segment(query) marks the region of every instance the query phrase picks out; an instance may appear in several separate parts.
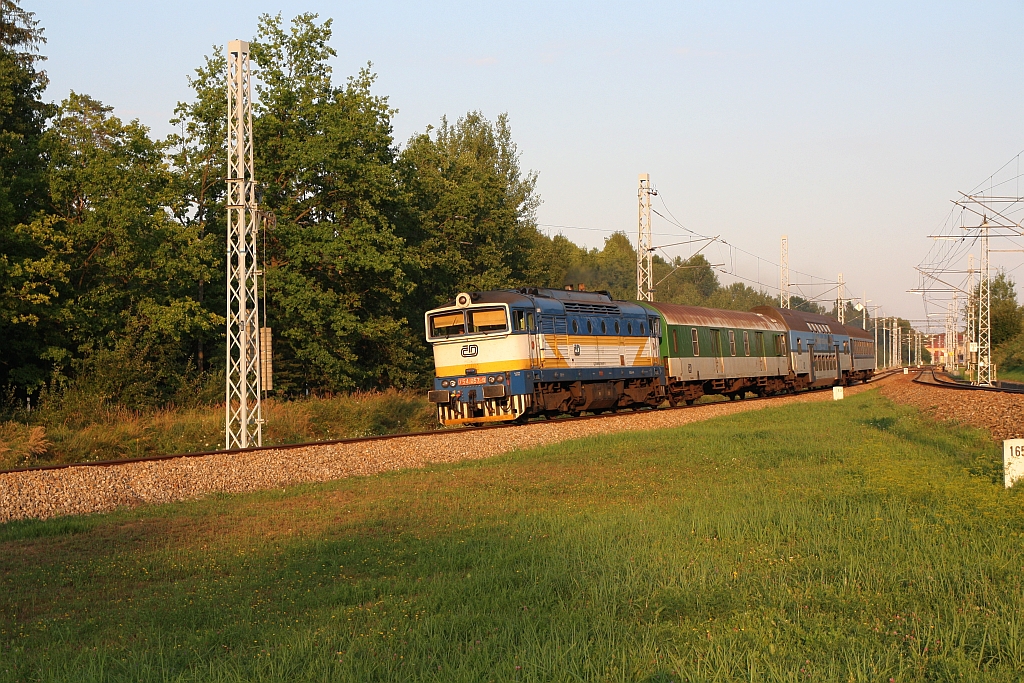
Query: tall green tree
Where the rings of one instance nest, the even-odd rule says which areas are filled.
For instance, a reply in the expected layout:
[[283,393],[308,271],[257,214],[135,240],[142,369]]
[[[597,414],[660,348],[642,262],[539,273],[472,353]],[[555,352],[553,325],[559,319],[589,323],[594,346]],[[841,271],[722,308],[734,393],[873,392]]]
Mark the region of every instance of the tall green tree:
[[256,174],[265,188],[263,204],[275,213],[278,225],[268,236],[268,318],[275,331],[275,360],[282,389],[294,391],[306,386],[334,391],[413,382],[413,353],[408,346],[404,302],[413,286],[406,272],[406,246],[394,227],[400,199],[395,176],[396,151],[390,122],[395,112],[384,97],[372,93],[374,77],[367,68],[341,86],[334,85],[328,59],[335,54],[328,44],[332,32],[330,20],[319,23],[315,14],[301,14],[286,29],[280,16],[262,15],[258,35],[251,47],[259,102],[255,109]]
[[58,363],[98,354],[104,359],[89,368],[96,383],[108,374],[112,378],[106,389],[122,398],[129,392],[135,404],[168,397],[183,372],[191,351],[188,338],[218,325],[224,319],[208,311],[192,296],[196,279],[209,276],[209,253],[195,226],[178,224],[167,211],[170,176],[162,146],[151,139],[147,128],[137,121],[125,123],[111,114],[112,109],[87,96],[72,93],[62,104],[43,142],[49,159],[49,189],[53,227],[69,246],[60,256],[66,275],[60,289],[56,308],[49,317],[49,358]]
[[416,302],[428,307],[452,298],[459,290],[482,290],[506,288],[524,284],[531,273],[529,250],[539,242],[534,213],[540,201],[535,192],[536,174],[521,171],[519,150],[513,140],[508,117],[503,113],[492,123],[479,112],[471,112],[451,124],[446,120],[409,140],[399,159],[400,179],[408,207],[402,233],[410,247],[418,286]]
[[1013,279],[1003,270],[997,274],[990,282],[991,328],[991,341],[993,348],[1021,334],[1024,320],[1024,309],[1017,303],[1015,284]]
[[46,377],[46,364],[39,361],[40,334],[37,327],[43,307],[51,301],[62,275],[60,267],[48,253],[59,246],[54,244],[47,223],[37,215],[46,207],[46,159],[40,144],[44,128],[53,108],[40,99],[48,81],[39,64],[44,59],[37,51],[45,39],[32,12],[25,11],[16,0],[0,0],[0,337],[4,342],[0,355],[0,385],[38,386]]
[[[208,311],[219,314],[226,309],[226,291],[224,273],[226,234],[226,126],[227,106],[225,91],[227,72],[224,51],[215,46],[213,52],[187,81],[196,95],[191,102],[178,102],[171,124],[178,130],[166,140],[166,151],[171,166],[167,191],[169,210],[183,228],[196,235],[202,266],[196,273],[189,295]],[[223,351],[224,329],[219,327],[194,329],[190,342],[194,349],[197,369],[202,371],[223,365],[223,354],[209,351]]]

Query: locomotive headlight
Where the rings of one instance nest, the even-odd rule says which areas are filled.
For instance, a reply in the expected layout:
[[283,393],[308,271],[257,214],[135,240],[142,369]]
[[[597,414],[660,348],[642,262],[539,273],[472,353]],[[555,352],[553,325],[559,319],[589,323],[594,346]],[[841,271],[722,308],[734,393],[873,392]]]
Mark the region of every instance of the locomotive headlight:
[[451,383],[447,380],[442,380],[441,385],[442,388],[446,388],[450,386]]
[[487,378],[487,382],[490,383],[494,383],[495,379],[494,376],[488,376]]

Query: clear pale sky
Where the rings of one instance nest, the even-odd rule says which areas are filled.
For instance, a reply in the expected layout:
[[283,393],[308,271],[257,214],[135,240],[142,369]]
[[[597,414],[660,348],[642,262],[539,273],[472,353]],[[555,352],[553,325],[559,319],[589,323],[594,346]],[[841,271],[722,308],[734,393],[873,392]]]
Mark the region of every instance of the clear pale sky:
[[[260,12],[281,13],[287,19],[306,10],[334,19],[335,75],[340,81],[370,60],[379,76],[376,90],[399,109],[394,128],[399,143],[438,120],[478,109],[491,118],[508,111],[524,167],[539,172],[540,224],[591,228],[545,228],[594,247],[616,228],[635,238],[637,173],[648,172],[662,196],[654,208],[702,234],[717,235],[767,262],[713,246],[707,255],[743,277],[777,286],[780,234],[789,233],[791,268],[832,280],[843,271],[851,296],[865,294],[885,312],[919,320],[923,312],[913,268],[924,257],[958,190],[969,190],[1024,148],[1024,7],[1023,3],[710,3],[465,3],[205,1],[149,2],[23,0],[45,28],[49,98],[59,102],[72,88],[110,104],[122,119],[138,118],[160,136],[166,135],[175,102],[190,98],[186,78],[215,44],[253,37]],[[655,244],[683,241],[682,231],[655,215]],[[1011,268],[1021,262],[1020,254],[1003,254],[997,261]],[[686,255],[685,246],[666,251]]]

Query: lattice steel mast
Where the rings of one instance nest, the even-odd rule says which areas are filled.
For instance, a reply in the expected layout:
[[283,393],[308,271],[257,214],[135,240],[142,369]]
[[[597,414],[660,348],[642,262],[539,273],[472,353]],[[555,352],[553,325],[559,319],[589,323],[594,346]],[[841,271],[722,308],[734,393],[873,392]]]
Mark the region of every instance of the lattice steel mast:
[[976,355],[977,350],[976,331],[976,299],[974,291],[974,253],[968,255],[968,274],[967,289],[966,322],[965,359],[966,369],[971,378],[973,383],[977,384],[976,369]]
[[845,298],[843,274],[839,272],[838,277],[837,306],[838,320],[841,324],[845,324]]
[[989,242],[990,236],[988,220],[983,219],[981,226],[981,261],[978,304],[978,378],[977,383],[982,386],[990,386],[993,380],[991,361],[990,274],[990,255]]
[[262,431],[258,284],[257,253],[258,214],[255,192],[252,123],[249,42],[233,39],[228,46],[227,96],[228,100],[227,237],[227,348],[225,426],[225,449],[262,446]]
[[651,188],[649,174],[639,174],[638,187],[638,215],[637,266],[637,301],[653,301],[654,288],[653,283],[653,242],[651,224],[651,197],[658,192]]
[[788,235],[782,235],[781,240],[780,267],[780,308],[788,309],[791,307],[790,302],[790,278],[788,258]]

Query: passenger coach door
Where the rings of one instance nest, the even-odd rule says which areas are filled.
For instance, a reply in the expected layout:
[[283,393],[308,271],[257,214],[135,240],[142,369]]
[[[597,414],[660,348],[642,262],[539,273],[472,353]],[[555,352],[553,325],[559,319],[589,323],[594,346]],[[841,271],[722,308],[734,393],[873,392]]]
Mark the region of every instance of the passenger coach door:
[[720,374],[724,374],[724,360],[722,356],[722,345],[721,330],[713,329],[710,330],[711,338],[712,351],[714,358],[716,373]]
[[541,349],[541,342],[538,330],[537,319],[534,312],[531,311],[526,313],[526,324],[529,342],[529,355],[531,367],[540,367],[542,364],[541,360],[543,356]]

